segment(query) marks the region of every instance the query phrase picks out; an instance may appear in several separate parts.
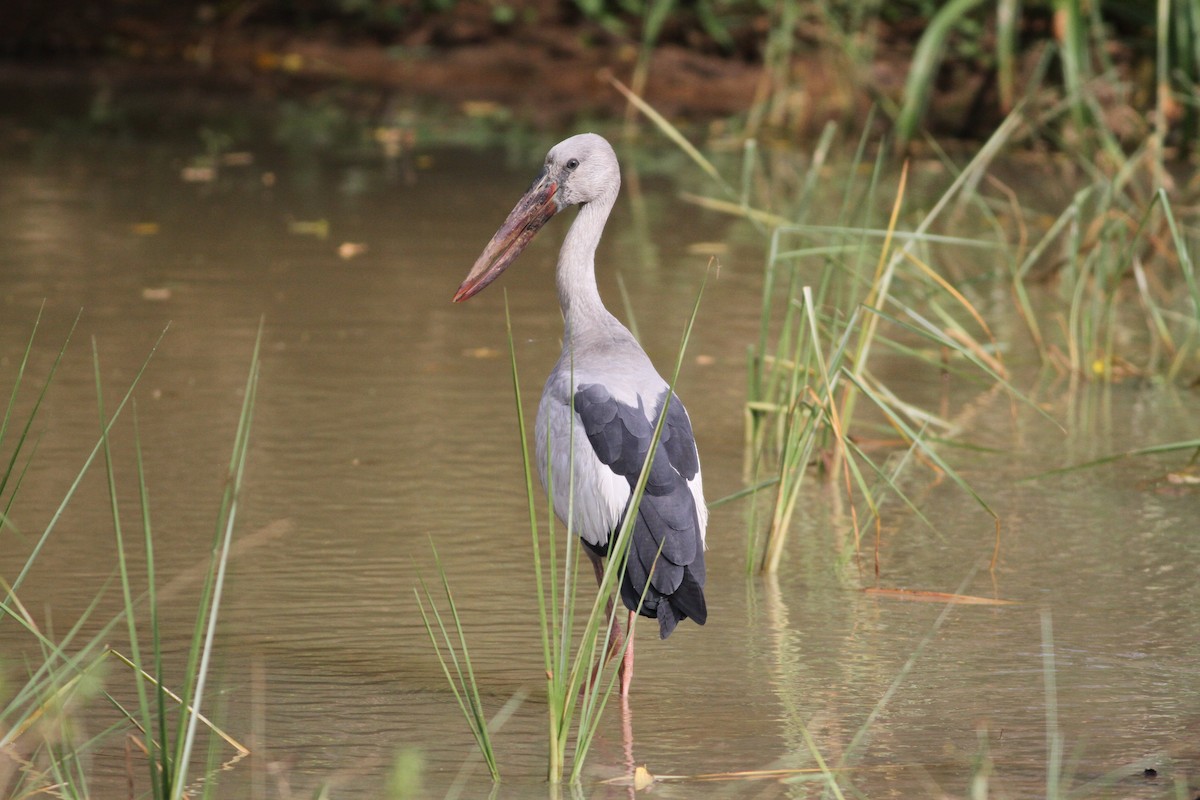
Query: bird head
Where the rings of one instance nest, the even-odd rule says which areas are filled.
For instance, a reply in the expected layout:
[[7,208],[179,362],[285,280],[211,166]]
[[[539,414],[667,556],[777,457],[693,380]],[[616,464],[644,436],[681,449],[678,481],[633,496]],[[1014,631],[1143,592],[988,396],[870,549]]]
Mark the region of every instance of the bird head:
[[615,196],[620,184],[619,166],[611,145],[601,136],[589,132],[571,137],[555,145],[548,153],[541,171],[493,236],[456,292],[453,302],[462,302],[478,293],[498,277],[517,257],[546,222],[557,212],[571,205],[579,205]]

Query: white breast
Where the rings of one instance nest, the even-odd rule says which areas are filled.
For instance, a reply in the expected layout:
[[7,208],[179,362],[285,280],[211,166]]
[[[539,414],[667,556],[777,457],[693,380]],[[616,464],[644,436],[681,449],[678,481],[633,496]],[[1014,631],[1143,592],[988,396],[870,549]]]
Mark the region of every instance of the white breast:
[[[536,459],[542,484],[550,493],[556,514],[565,522],[572,518],[571,531],[592,545],[602,546],[607,543],[609,534],[617,525],[631,495],[628,481],[615,473],[598,459],[581,426],[577,424],[568,401],[566,381],[556,382],[552,376],[541,399],[536,422]],[[571,485],[575,488],[573,505],[571,499]]]

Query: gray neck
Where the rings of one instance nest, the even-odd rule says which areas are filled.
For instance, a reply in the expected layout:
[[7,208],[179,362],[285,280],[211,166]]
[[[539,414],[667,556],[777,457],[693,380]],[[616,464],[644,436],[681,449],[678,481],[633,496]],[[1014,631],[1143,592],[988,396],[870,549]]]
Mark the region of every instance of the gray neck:
[[615,202],[616,192],[582,205],[566,237],[559,255],[556,276],[557,289],[568,336],[573,332],[582,333],[592,328],[606,325],[612,318],[603,305],[597,287],[595,275],[595,254],[607,219]]

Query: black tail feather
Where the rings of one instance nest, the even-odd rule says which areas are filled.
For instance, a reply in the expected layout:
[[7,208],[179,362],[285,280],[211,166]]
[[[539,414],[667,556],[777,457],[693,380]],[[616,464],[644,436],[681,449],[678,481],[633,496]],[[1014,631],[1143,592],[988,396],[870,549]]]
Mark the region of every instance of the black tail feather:
[[699,625],[705,624],[707,617],[706,603],[701,585],[693,574],[692,570],[689,566],[684,568],[683,580],[679,587],[669,598],[669,603],[680,613],[681,617],[690,617]]
[[707,617],[706,604],[702,588],[689,568],[685,568],[683,580],[678,589],[669,596],[663,596],[651,588],[651,592],[656,595],[654,604],[647,603],[642,613],[654,616],[658,619],[661,639],[665,639],[673,632],[679,621],[691,617],[697,624],[704,625]]
[[666,639],[673,631],[682,617],[681,613],[673,607],[671,603],[661,600],[657,607],[657,617],[659,624],[660,639]]

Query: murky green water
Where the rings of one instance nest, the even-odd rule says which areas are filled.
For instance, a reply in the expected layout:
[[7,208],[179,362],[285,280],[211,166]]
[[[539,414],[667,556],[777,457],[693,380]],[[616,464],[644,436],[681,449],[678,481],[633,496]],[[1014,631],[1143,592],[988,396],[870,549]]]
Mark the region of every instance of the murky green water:
[[[454,289],[542,157],[531,149],[519,165],[496,153],[427,148],[403,169],[372,161],[298,163],[266,152],[203,183],[184,182],[181,172],[200,146],[181,142],[42,146],[14,139],[0,148],[0,365],[9,386],[40,305],[46,303],[28,374],[43,376],[80,308],[83,315],[36,430],[44,435],[12,518],[20,533],[0,532],[0,576],[11,581],[95,443],[98,427],[90,349],[94,337],[111,409],[166,325],[170,326],[135,394],[152,501],[169,653],[178,658],[190,638],[196,567],[206,558],[256,328],[265,320],[264,356],[238,550],[226,590],[209,713],[254,753],[220,775],[220,797],[302,797],[327,781],[337,797],[377,795],[398,749],[420,748],[428,797],[443,797],[465,773],[461,797],[484,797],[491,789],[427,640],[411,593],[419,575],[433,576],[432,537],[456,591],[489,708],[526,689],[532,694],[497,737],[503,797],[545,797],[542,675],[523,488],[504,335],[504,289],[510,304],[528,412],[559,349],[560,324],[551,271],[566,222],[557,220],[497,286],[462,307],[449,303]],[[629,790],[597,782],[623,773],[631,760],[663,776],[815,767],[806,731],[847,792],[869,797],[968,796],[973,777],[989,776],[992,797],[1044,796],[1052,756],[1047,721],[1056,717],[1067,784],[1077,787],[1116,771],[1111,781],[1080,796],[1191,797],[1200,783],[1200,614],[1195,599],[1200,497],[1159,480],[1176,461],[1139,460],[1028,482],[1030,474],[1137,446],[1196,436],[1196,392],[1125,385],[1104,389],[1019,379],[1068,432],[1000,395],[910,374],[899,364],[893,385],[912,401],[946,409],[987,452],[949,451],[947,455],[1003,518],[1000,568],[989,574],[993,522],[948,482],[910,486],[934,532],[896,504],[884,520],[879,583],[872,576],[870,541],[856,561],[848,511],[837,489],[811,482],[778,579],[744,576],[745,505],[723,505],[709,520],[709,625],[640,644],[628,753],[615,703],[594,746],[583,797],[625,796]],[[614,267],[620,267],[647,350],[663,369],[670,364],[708,258],[688,245],[753,238],[737,224],[682,203],[670,178],[647,178],[640,202],[621,201],[601,250],[601,291],[620,310]],[[712,499],[741,488],[745,347],[757,332],[761,254],[742,244],[723,256],[719,278],[710,283],[678,390],[692,413]],[[102,468],[90,470],[20,593],[25,606],[59,632],[69,627],[114,574],[115,548]],[[656,797],[813,797],[823,788],[811,779],[786,785],[773,778],[659,784]],[[950,607],[865,594],[872,585],[1000,597],[1014,605]],[[114,432],[126,523],[137,519],[129,416]],[[0,661],[15,681],[37,650],[15,626],[0,623]],[[100,795],[124,786],[124,745],[113,743],[94,762]],[[116,718],[99,701],[85,723],[93,733]],[[120,593],[110,584],[96,620],[114,613]],[[109,686],[126,697],[129,676],[114,668]],[[366,250],[342,259],[347,242]]]

